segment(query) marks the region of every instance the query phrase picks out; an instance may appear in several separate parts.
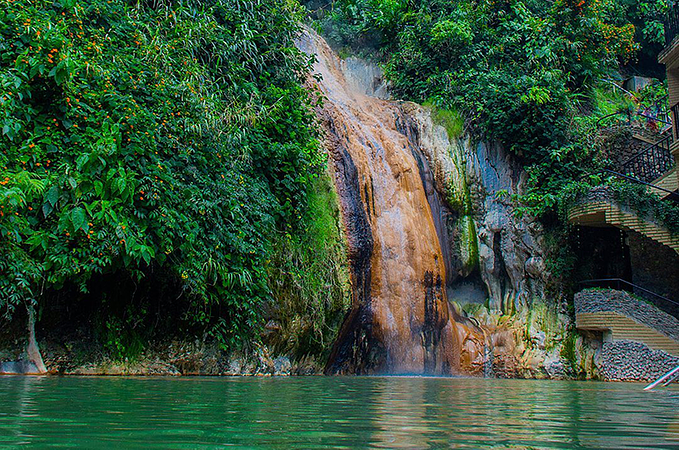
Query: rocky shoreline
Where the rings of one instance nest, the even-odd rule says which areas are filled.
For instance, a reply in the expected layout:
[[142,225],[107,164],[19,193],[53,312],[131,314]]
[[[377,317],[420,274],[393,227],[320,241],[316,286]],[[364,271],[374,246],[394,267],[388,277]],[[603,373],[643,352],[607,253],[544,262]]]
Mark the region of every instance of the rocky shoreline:
[[[316,359],[311,357],[294,360],[288,356],[274,355],[266,346],[260,346],[244,352],[227,352],[214,345],[208,345],[198,342],[173,341],[165,343],[153,343],[141,354],[133,358],[114,359],[110,357],[97,345],[80,343],[70,344],[40,343],[47,374],[73,376],[268,376],[311,375],[322,374],[323,366]],[[36,374],[35,368],[26,358],[20,345],[15,345],[0,352],[0,366],[0,374]]]

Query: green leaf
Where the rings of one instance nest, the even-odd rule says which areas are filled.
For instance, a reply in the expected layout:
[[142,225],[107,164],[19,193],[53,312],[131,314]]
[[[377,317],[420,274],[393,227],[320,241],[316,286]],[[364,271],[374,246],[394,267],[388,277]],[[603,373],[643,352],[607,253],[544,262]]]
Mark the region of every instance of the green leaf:
[[89,161],[89,154],[83,154],[76,159],[76,164],[78,169],[81,170],[82,170],[83,166]]
[[67,60],[62,60],[58,65],[54,67],[50,73],[50,75],[54,75],[57,84],[62,84],[65,79],[67,78],[68,74],[68,70],[69,68],[67,64]]
[[84,209],[80,207],[77,207],[72,210],[71,215],[71,220],[74,230],[78,230],[82,228],[86,225],[86,214]]
[[39,70],[39,66],[37,65],[33,65],[35,66],[32,66],[29,72],[29,77],[32,78],[37,74]]
[[150,264],[151,260],[151,255],[149,252],[147,247],[145,246],[141,246],[140,248],[140,252],[142,257],[146,263],[146,264]]
[[126,186],[126,182],[124,178],[121,177],[116,180],[116,187],[118,191],[122,194],[124,191]]
[[59,196],[59,190],[57,186],[53,186],[47,191],[45,199],[52,207],[56,206]]
[[53,206],[48,202],[46,203],[44,203],[42,207],[42,211],[44,215],[45,218],[47,218],[49,214],[53,211]]

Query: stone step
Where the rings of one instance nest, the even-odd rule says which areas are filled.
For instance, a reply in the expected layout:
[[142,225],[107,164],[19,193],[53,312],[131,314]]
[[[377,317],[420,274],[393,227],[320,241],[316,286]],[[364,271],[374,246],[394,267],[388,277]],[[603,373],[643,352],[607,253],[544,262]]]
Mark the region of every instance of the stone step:
[[[679,189],[679,176],[675,167],[657,179],[649,183],[654,186],[658,186],[666,190],[670,191],[674,191]],[[651,186],[646,187],[649,192],[656,195],[661,198],[666,198],[669,194],[665,191],[657,189]]]
[[679,342],[657,331],[626,316],[610,311],[601,311],[603,312],[585,313],[576,314],[576,324],[577,328],[585,330],[606,331],[611,331],[611,340],[629,340],[643,343],[649,347],[656,350],[662,350],[674,356],[679,356]]

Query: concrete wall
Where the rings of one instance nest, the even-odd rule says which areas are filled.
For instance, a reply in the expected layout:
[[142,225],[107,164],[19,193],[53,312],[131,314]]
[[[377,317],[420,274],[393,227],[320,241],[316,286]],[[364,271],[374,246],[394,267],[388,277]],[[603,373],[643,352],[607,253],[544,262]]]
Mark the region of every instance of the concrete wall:
[[[675,301],[679,303],[679,254],[668,247],[635,232],[628,232],[627,236],[632,272],[632,282],[649,290]],[[640,292],[635,293],[648,299],[662,309],[679,317],[679,307],[666,304],[662,304],[655,299]]]

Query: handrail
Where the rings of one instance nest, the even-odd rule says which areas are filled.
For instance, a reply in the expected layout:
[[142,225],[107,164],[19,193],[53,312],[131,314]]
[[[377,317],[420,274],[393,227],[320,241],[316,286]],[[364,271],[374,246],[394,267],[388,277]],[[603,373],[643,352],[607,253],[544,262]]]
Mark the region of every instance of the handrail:
[[669,153],[669,145],[674,138],[670,135],[669,135],[657,142],[650,144],[643,149],[638,152],[630,158],[624,163],[622,165],[624,166],[636,159],[641,157],[645,154],[657,147],[665,148],[661,145],[668,141],[668,146],[667,148]]
[[605,282],[616,282],[620,290],[620,284],[622,283],[656,297],[660,299],[673,304],[679,306],[679,302],[670,299],[642,287],[628,281],[620,278],[604,278],[600,279],[593,279],[580,281],[579,284],[585,284]]
[[630,97],[634,99],[637,96],[632,92],[627,90],[619,85],[614,81],[609,79],[602,79],[602,81],[609,83],[609,84],[618,89],[622,91]]
[[[600,172],[605,172],[636,183],[642,184],[647,186],[667,193],[670,198],[671,196],[673,201],[679,201],[679,193],[664,188],[644,181],[637,178],[607,169],[600,169]],[[593,173],[589,173],[586,175],[590,175]]]
[[[612,113],[605,115],[596,121],[598,127],[602,120],[621,114],[627,114],[630,124],[632,120],[631,115],[637,115],[643,117],[649,120],[671,126],[673,124],[671,115],[670,114],[670,108],[667,108],[668,96],[666,96],[653,103],[660,116],[665,118],[666,120],[656,117],[647,115],[642,112],[640,108],[633,111],[628,108],[624,108]],[[612,80],[608,79],[601,80],[609,84],[613,87],[623,92],[628,97],[632,99],[635,103],[639,103],[639,99],[636,93],[628,90],[622,87]]]
[[630,114],[628,110],[620,110],[603,116],[598,119],[596,123],[597,126],[600,126],[601,121],[603,121],[603,120],[617,115],[625,113],[629,115]]
[[672,122],[668,121],[655,117],[647,115],[643,113],[637,112],[635,112],[631,113],[645,118],[653,121],[660,122],[667,125],[672,125]]
[[631,122],[631,116],[634,115],[640,116],[652,121],[662,123],[666,125],[672,125],[673,122],[650,116],[637,111],[630,111],[626,109],[622,109],[615,112],[607,114],[608,115],[603,116],[597,120],[596,124],[599,126],[601,121],[608,118],[618,115],[624,114],[628,116],[628,122]]
[[664,375],[654,382],[645,387],[643,390],[650,390],[656,387],[661,383],[666,386],[675,380],[679,377],[679,365]]

